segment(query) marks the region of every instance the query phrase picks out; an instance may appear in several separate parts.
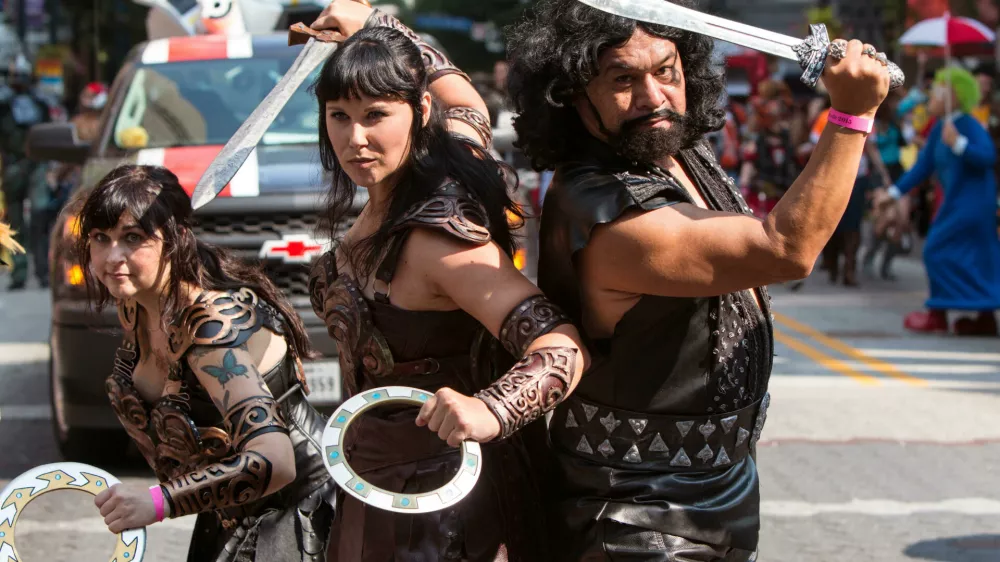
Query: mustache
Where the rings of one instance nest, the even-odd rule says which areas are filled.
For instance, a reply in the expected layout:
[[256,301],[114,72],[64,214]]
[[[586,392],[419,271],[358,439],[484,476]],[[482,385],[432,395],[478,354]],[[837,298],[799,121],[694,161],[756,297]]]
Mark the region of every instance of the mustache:
[[663,119],[676,124],[685,125],[690,120],[687,116],[668,108],[665,108],[649,114],[628,120],[623,122],[620,129],[622,133],[626,133],[648,123]]

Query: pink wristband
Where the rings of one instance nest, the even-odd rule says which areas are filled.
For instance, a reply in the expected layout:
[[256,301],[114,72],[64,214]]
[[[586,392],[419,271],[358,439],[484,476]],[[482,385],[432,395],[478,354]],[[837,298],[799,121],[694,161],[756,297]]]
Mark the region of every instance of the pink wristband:
[[154,505],[156,520],[158,522],[162,522],[164,518],[164,499],[161,486],[158,484],[148,488]]
[[828,114],[828,121],[836,125],[849,129],[866,133],[870,133],[873,129],[874,120],[856,116],[840,112],[831,108]]

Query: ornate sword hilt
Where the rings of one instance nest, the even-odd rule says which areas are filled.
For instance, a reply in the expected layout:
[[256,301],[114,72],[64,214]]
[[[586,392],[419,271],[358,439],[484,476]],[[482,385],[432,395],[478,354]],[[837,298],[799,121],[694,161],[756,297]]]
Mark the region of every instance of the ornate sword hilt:
[[[825,24],[812,24],[810,28],[811,34],[801,43],[792,48],[798,57],[800,66],[804,70],[801,81],[810,87],[815,88],[824,70],[831,42]],[[890,61],[887,66],[890,78],[890,89],[897,89],[905,84],[905,76],[901,69],[894,63]]]
[[[300,22],[290,26],[289,30],[288,45],[290,46],[307,43],[310,38],[314,38],[318,41],[323,42],[343,42],[346,38],[342,34],[335,30],[324,30],[320,31],[312,29],[309,25]],[[368,7],[371,7],[369,0],[353,0]]]

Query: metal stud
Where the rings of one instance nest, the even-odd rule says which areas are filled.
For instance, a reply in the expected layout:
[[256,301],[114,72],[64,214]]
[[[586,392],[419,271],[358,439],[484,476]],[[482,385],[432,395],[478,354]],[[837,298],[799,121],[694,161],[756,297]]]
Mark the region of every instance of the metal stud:
[[710,435],[714,433],[717,427],[711,420],[708,420],[698,428],[699,432],[703,435],[707,442]]
[[582,436],[579,443],[576,448],[577,451],[589,454],[594,454],[594,451],[587,440],[585,436]]
[[718,454],[714,463],[713,462],[713,467],[718,467],[726,464],[730,464],[731,461],[724,446],[721,446]]
[[616,419],[615,418],[613,412],[609,412],[607,416],[599,419],[600,423],[606,430],[610,434],[621,425],[621,421]]
[[598,408],[599,407],[587,404],[581,404],[584,411],[587,423],[591,421],[598,411]]
[[692,463],[685,450],[682,447],[676,454],[670,463],[671,466],[680,467],[690,467]]
[[642,461],[638,448],[636,443],[633,443],[628,452],[624,455],[623,460],[630,463],[641,463]]
[[742,427],[738,429],[736,444],[737,447],[743,444],[747,439],[750,435],[750,431]]
[[644,419],[628,419],[629,423],[636,435],[641,435],[648,423],[648,420]]
[[707,443],[704,448],[697,454],[697,458],[703,461],[701,462],[707,463],[714,457],[714,453],[711,448]]
[[659,432],[655,436],[648,449],[649,452],[653,452],[662,453],[666,454],[669,453],[669,449]]
[[598,451],[606,458],[614,454],[615,453],[614,449],[607,438],[598,447]]
[[730,433],[733,427],[738,419],[738,415],[733,415],[722,419],[720,422],[723,428],[725,434]]
[[693,421],[678,421],[680,422],[675,422],[675,424],[682,437],[686,437],[690,430],[693,426],[695,422]]
[[565,427],[568,428],[574,428],[579,426],[572,411],[569,411],[566,418]]

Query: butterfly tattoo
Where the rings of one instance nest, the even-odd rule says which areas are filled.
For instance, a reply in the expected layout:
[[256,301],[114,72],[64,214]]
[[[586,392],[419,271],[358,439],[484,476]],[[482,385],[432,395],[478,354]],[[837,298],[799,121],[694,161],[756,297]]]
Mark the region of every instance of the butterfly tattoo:
[[248,376],[248,371],[247,367],[239,364],[232,350],[228,350],[225,355],[221,366],[207,366],[201,367],[205,372],[218,380],[220,384],[224,385],[237,376]]

